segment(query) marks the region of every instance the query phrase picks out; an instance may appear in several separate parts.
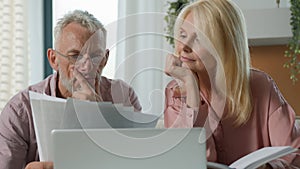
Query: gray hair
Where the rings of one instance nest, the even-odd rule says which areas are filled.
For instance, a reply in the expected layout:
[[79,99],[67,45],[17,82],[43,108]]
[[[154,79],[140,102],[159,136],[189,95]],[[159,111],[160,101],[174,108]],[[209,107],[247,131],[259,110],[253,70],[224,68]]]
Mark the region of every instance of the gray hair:
[[96,18],[91,14],[86,11],[78,10],[74,10],[64,15],[63,17],[59,19],[55,28],[54,31],[55,44],[56,46],[56,41],[60,35],[64,27],[65,27],[69,24],[74,22],[77,23],[86,28],[92,33],[94,33],[99,30],[101,30],[104,36],[104,40],[106,41],[106,31],[102,23]]

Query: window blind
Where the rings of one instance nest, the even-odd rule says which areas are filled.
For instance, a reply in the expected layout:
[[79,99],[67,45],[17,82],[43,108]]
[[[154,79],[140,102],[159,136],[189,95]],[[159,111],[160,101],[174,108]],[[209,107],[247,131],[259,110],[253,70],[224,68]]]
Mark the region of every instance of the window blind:
[[29,48],[28,31],[27,2],[23,0],[0,0],[0,112],[1,112],[8,100],[15,94],[22,89],[28,86],[30,72],[29,61]]

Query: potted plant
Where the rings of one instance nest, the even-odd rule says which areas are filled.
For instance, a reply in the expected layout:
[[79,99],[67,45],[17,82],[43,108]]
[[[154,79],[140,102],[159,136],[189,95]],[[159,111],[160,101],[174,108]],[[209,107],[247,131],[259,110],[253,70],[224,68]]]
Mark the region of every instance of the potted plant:
[[291,12],[290,25],[291,25],[292,37],[290,41],[289,40],[288,48],[285,52],[285,57],[288,57],[289,59],[283,66],[290,69],[290,79],[295,83],[298,79],[297,77],[300,73],[300,26],[300,0],[290,0],[291,4],[290,10]]

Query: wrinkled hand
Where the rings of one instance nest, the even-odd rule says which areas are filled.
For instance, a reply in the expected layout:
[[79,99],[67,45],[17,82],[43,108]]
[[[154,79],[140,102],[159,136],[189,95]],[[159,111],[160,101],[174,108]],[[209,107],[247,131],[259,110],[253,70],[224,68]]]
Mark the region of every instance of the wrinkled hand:
[[193,74],[191,70],[187,68],[182,66],[182,63],[179,58],[172,54],[168,54],[166,59],[165,72],[168,75],[180,80],[184,82],[189,78],[187,77],[193,77]]
[[82,100],[97,101],[103,101],[103,100],[100,93],[100,86],[98,77],[96,77],[95,82],[95,86],[93,87],[84,77],[80,72],[75,69],[74,69],[73,73],[76,80],[78,83],[80,85],[74,88],[78,88],[79,86],[81,87],[77,90],[73,91],[72,96],[74,98]]
[[25,169],[53,169],[53,162],[32,162],[28,164]]

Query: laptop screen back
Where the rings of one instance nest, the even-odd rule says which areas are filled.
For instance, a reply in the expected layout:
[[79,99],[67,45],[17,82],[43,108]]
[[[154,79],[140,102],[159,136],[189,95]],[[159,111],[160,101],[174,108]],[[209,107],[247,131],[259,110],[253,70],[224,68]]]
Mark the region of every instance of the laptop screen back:
[[138,129],[90,129],[86,130],[78,129],[74,129],[54,130],[52,133],[52,138],[54,158],[54,165],[55,169],[64,169],[68,168],[77,169],[81,169],[85,168],[90,169],[115,169],[119,168],[126,169],[181,169],[185,168],[194,169],[206,169],[206,156],[205,133],[204,129],[200,128],[186,129]]

